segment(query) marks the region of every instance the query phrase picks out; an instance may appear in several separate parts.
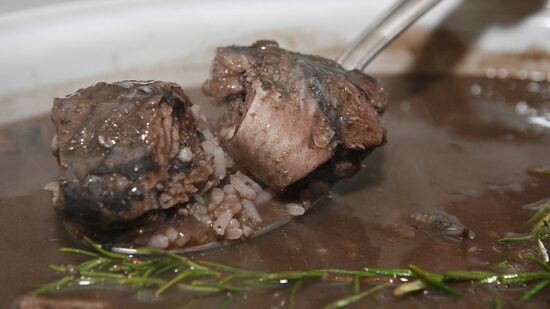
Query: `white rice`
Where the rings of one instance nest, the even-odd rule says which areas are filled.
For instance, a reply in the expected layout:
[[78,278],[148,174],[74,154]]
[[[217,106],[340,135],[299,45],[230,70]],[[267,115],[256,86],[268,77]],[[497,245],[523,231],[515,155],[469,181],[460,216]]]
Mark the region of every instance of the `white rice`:
[[225,153],[221,147],[213,140],[207,140],[203,142],[202,141],[201,146],[206,154],[213,158],[214,173],[220,180],[226,177],[227,170],[227,166],[225,158]]
[[189,206],[189,213],[195,217],[199,222],[201,222],[206,225],[210,225],[211,224],[213,220],[209,216],[207,207],[203,205],[194,203]]
[[243,231],[240,229],[228,229],[227,233],[226,234],[226,239],[233,240],[239,239],[243,235]]
[[178,235],[178,231],[172,227],[171,226],[166,229],[165,234],[168,239],[170,242],[174,242],[176,239]]
[[242,229],[244,236],[248,237],[252,235],[254,232],[254,231],[250,226],[246,225],[245,224],[242,228]]
[[220,180],[226,177],[226,165],[224,152],[221,147],[217,146],[214,151],[213,154],[214,173]]
[[234,187],[235,186],[233,186],[229,184],[227,186],[226,184],[223,188],[224,193],[228,195],[236,195],[237,193],[237,192]]
[[218,188],[213,188],[210,195],[211,195],[211,201],[216,205],[220,204],[224,199],[225,195],[224,191],[222,189]]
[[168,237],[167,237],[164,235],[158,234],[154,234],[149,240],[147,244],[148,247],[156,248],[160,249],[164,249],[168,247],[170,243]]
[[202,150],[203,149],[205,152],[207,154],[211,156],[213,156],[215,151],[218,147],[215,143],[210,140],[207,140],[201,143]]
[[300,216],[304,214],[305,213],[305,209],[300,204],[294,203],[289,203],[285,205],[285,209],[286,208],[288,214],[294,216]]
[[233,214],[229,211],[225,211],[220,214],[217,218],[213,225],[214,229],[218,235],[224,235],[225,233],[226,228],[232,218]]
[[241,202],[236,202],[231,204],[231,209],[230,207],[231,212],[235,215],[239,213],[242,209],[242,205]]
[[[223,186],[213,188],[206,194],[193,194],[188,204],[178,210],[178,215],[185,216],[192,216],[202,224],[210,228],[220,239],[235,240],[253,236],[258,226],[262,222],[262,218],[255,205],[267,203],[274,198],[275,192],[270,189],[263,189],[260,185],[244,174],[238,172],[229,176],[230,183]],[[148,246],[161,249],[172,248],[183,248],[191,242],[200,244],[208,241],[209,233],[195,235],[186,230],[185,226],[179,225],[177,219],[174,224],[170,224],[143,241]],[[298,216],[300,211],[288,207],[293,205],[288,203],[287,212]],[[301,209],[303,214],[303,207],[296,204]]]
[[234,175],[237,177],[241,178],[245,183],[248,187],[249,186],[258,194],[263,191],[263,188],[257,183],[249,177],[239,171],[237,171]]
[[192,161],[194,155],[190,148],[186,147],[184,147],[179,151],[178,156],[179,160],[184,163],[187,163]]
[[241,201],[243,207],[247,215],[251,218],[253,222],[257,224],[262,222],[262,219],[255,206],[254,203],[249,200],[245,199]]
[[255,200],[257,196],[257,194],[255,190],[245,182],[242,178],[235,175],[231,175],[230,178],[230,182],[233,186],[239,193],[240,196],[246,199],[251,200]]
[[275,192],[272,190],[268,188],[263,190],[262,190],[258,195],[255,201],[256,205],[260,205],[265,204],[271,201],[275,195]]
[[232,218],[229,223],[227,227],[227,229],[240,229],[241,227],[241,226],[238,220],[234,218]]
[[227,227],[225,235],[227,239],[233,240],[235,239],[239,239],[243,234],[239,221],[234,218],[232,218]]

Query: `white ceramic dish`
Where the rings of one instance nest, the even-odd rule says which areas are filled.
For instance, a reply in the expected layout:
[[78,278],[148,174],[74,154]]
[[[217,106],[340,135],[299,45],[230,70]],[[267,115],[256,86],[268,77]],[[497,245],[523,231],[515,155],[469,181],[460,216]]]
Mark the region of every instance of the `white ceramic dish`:
[[[308,53],[316,53],[331,57],[356,36],[374,17],[392,3],[388,1],[254,1],[250,0],[230,1],[213,0],[203,1],[164,1],[124,0],[120,1],[83,1],[44,6],[28,10],[9,12],[0,16],[0,122],[12,121],[48,111],[53,97],[63,95],[101,80],[140,79],[159,79],[175,81],[186,87],[199,85],[207,75],[209,62],[216,46],[231,44],[248,44],[260,38],[276,39],[285,47]],[[463,50],[448,62],[448,48],[439,54],[440,61],[433,60],[430,70],[452,69],[471,74],[483,73],[488,69],[494,69],[501,74],[535,74],[538,79],[546,79],[550,71],[547,58],[507,61],[510,55],[523,54],[531,49],[550,50],[550,9],[547,1],[462,1],[448,0],[438,5],[373,62],[368,70],[375,73],[402,73],[416,64],[428,47],[432,51],[448,44],[458,44]],[[453,38],[436,41],[430,34],[441,26],[454,32]]]

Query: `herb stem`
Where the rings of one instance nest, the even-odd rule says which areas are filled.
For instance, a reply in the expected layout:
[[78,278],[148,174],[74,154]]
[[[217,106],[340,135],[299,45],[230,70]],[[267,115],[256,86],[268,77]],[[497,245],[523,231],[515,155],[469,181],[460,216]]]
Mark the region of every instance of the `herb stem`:
[[322,308],[325,309],[334,309],[341,308],[347,306],[352,303],[356,302],[380,290],[389,286],[389,284],[381,284],[362,292],[345,297],[335,301],[324,307]]

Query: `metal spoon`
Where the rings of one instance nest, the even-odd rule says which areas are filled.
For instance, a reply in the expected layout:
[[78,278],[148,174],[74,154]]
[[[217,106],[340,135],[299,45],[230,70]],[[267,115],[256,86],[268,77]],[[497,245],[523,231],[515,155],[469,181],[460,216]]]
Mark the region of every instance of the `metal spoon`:
[[[358,69],[362,71],[375,57],[379,52],[419,18],[441,0],[399,0],[390,9],[385,12],[376,20],[351,44],[335,59],[338,63],[348,70]],[[225,245],[238,243],[243,241],[237,240],[230,241],[223,240],[200,245],[171,250],[171,252],[178,253],[187,253],[201,251],[220,247]],[[284,216],[255,232],[252,239],[260,236],[279,228],[292,220],[291,216]],[[134,254],[138,253],[136,249],[121,247],[111,247],[112,252],[128,254]],[[323,193],[319,192],[316,199],[312,201],[311,206],[305,211],[309,211],[321,203],[327,192]]]
[[399,0],[389,9],[364,30],[362,34],[352,43],[347,46],[336,59],[338,63],[348,70],[358,69],[362,71],[376,56],[386,46],[396,38],[419,18],[427,12],[441,0]]

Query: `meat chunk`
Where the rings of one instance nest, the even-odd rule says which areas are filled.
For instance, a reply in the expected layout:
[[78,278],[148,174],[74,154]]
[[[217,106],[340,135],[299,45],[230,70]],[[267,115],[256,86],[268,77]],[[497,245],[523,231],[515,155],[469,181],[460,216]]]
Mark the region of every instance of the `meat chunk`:
[[386,101],[382,89],[375,79],[358,71],[347,71],[333,61],[319,57],[295,53],[281,49],[274,41],[259,41],[249,47],[232,47],[219,48],[213,62],[209,79],[205,82],[203,89],[216,105],[227,105],[227,110],[219,130],[219,135],[232,157],[250,173],[274,189],[282,190],[311,173],[315,169],[335,156],[336,152],[363,151],[382,145],[385,140],[385,130],[380,116],[385,109]]
[[114,83],[99,83],[63,98],[55,99],[52,111],[52,119],[58,132],[53,144],[60,168],[59,185],[48,185],[49,190],[54,192],[54,207],[66,220],[108,229],[115,228],[121,223],[133,220],[153,209],[164,209],[187,202],[191,194],[207,189],[220,180],[213,174],[212,160],[201,147],[203,137],[197,129],[191,110],[192,105],[177,83],[123,81]]

